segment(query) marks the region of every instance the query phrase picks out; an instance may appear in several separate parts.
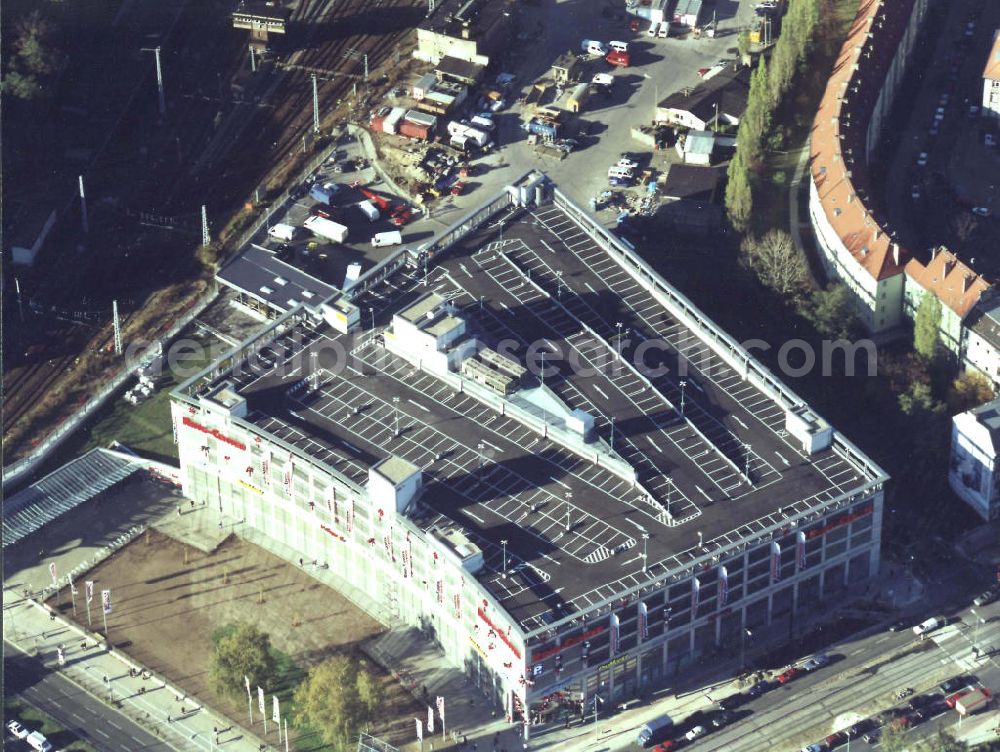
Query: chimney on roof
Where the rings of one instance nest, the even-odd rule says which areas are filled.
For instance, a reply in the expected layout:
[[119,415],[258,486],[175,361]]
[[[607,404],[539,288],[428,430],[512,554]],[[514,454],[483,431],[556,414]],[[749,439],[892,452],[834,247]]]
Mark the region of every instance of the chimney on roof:
[[855,198],[855,194],[853,192],[848,194],[848,203],[852,203],[853,202]]
[[937,254],[937,250],[938,250],[936,246],[935,246],[931,248],[931,262],[935,259]]
[[900,263],[900,248],[898,243],[893,243],[892,246],[893,262],[897,267]]
[[967,273],[963,280],[963,293],[967,292],[971,287],[975,277],[975,275],[971,273]]

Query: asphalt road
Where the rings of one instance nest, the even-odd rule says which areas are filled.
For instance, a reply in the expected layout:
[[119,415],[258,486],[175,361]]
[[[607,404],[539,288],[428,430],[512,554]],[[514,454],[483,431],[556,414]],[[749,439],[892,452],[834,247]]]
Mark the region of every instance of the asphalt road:
[[22,697],[25,701],[51,716],[71,732],[103,752],[135,752],[140,751],[173,752],[174,748],[153,736],[121,714],[91,696],[58,674],[50,672],[38,661],[21,652],[9,642],[5,642],[4,675],[6,683],[5,692]]

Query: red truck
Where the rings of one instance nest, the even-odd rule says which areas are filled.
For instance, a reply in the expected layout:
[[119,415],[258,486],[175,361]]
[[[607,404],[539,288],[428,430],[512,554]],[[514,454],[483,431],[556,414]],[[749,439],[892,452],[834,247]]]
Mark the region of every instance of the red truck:
[[991,694],[989,690],[985,688],[980,688],[966,694],[959,698],[956,702],[954,706],[959,715],[965,717],[987,707],[991,701]]

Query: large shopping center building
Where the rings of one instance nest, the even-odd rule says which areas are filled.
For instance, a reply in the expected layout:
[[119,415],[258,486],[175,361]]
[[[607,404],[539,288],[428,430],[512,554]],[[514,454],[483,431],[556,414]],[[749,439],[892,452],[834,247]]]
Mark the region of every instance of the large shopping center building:
[[172,407],[185,493],[354,584],[396,619],[432,632],[449,659],[512,718],[546,721],[595,701],[617,702],[669,682],[696,657],[738,651],[744,629],[788,619],[850,596],[878,569],[885,474],[639,258],[538,174],[529,174],[418,249],[403,248],[346,290],[313,305],[299,305],[174,391]]

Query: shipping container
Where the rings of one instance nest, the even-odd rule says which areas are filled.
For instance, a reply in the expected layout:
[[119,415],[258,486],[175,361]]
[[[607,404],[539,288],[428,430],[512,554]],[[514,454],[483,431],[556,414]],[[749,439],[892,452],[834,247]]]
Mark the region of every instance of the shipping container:
[[348,227],[318,216],[309,216],[302,225],[316,236],[335,242],[342,243],[346,242],[348,235]]
[[424,125],[432,130],[436,127],[437,121],[437,117],[436,116],[414,110],[409,110],[404,114],[403,118],[405,121],[420,125]]
[[371,130],[374,132],[385,132],[384,123],[386,116],[382,115],[374,115],[371,121]]
[[398,130],[398,134],[407,138],[426,141],[431,139],[431,127],[404,120],[399,125]]
[[357,203],[356,205],[370,222],[374,222],[378,220],[380,216],[380,212],[370,200],[365,200]]
[[475,143],[479,147],[483,147],[491,140],[488,134],[479,130],[471,128],[467,128],[463,135]]
[[525,129],[530,133],[547,138],[554,138],[558,137],[559,127],[558,123],[552,122],[546,122],[536,119],[532,119],[525,125]]
[[568,109],[572,112],[579,113],[582,109],[589,96],[588,84],[582,83],[575,87],[567,101]]
[[397,133],[398,125],[407,110],[402,107],[394,107],[386,117],[383,123],[383,130],[387,133],[393,134]]
[[447,134],[452,137],[459,136],[465,133],[469,126],[466,125],[457,121],[450,121],[447,126]]

